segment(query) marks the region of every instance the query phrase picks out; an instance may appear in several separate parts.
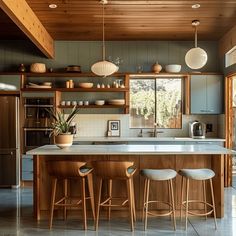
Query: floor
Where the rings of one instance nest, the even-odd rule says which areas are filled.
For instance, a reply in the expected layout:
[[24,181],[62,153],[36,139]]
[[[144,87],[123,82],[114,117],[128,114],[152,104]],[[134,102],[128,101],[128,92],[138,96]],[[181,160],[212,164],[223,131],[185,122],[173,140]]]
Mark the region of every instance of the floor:
[[111,220],[111,222],[103,221],[100,222],[98,232],[93,231],[93,221],[89,222],[89,228],[86,232],[82,230],[82,223],[78,220],[71,220],[66,222],[59,220],[55,220],[52,231],[48,230],[48,222],[45,220],[38,222],[32,217],[32,191],[29,187],[22,189],[0,189],[0,236],[32,236],[36,235],[45,236],[66,236],[64,235],[73,236],[107,236],[109,235],[116,236],[120,235],[125,236],[137,236],[172,235],[189,235],[193,236],[206,235],[206,236],[217,235],[227,236],[236,235],[236,188],[229,188],[225,189],[225,218],[217,220],[218,226],[218,230],[214,230],[214,224],[212,219],[208,219],[207,222],[203,219],[199,218],[190,218],[187,233],[181,225],[178,219],[177,223],[177,232],[173,231],[172,226],[169,219],[159,219],[153,218],[148,220],[148,230],[144,233],[142,222],[137,222],[135,228],[135,232],[131,233],[129,230],[129,222],[125,219]]

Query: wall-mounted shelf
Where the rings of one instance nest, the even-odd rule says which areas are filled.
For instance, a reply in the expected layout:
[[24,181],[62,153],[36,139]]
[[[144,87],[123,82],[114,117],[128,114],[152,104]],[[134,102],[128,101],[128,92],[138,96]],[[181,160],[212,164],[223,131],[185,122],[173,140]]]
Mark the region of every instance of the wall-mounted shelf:
[[[83,106],[78,105],[75,107],[82,108],[121,108],[126,109],[124,108],[129,108],[129,106],[127,105],[108,105],[104,104],[106,105],[81,105]],[[67,106],[63,106],[59,105],[58,108],[65,109],[69,108],[73,108],[74,107],[73,105]]]
[[49,89],[43,88],[24,88],[20,90],[26,92],[32,92],[43,91],[48,92],[46,91],[51,92],[55,91],[62,92],[128,92],[129,90],[129,88],[47,88]]

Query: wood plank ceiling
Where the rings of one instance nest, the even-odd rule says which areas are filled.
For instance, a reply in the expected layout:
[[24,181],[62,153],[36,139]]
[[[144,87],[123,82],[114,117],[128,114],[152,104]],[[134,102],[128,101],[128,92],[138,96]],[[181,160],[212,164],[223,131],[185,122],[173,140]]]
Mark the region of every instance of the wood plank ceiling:
[[[236,0],[229,1],[225,0],[199,0],[193,1],[189,0],[179,1],[175,0],[169,1],[159,1],[153,0],[147,1],[113,0],[109,0],[105,8],[105,22],[106,40],[193,40],[193,29],[191,25],[191,21],[198,18],[201,22],[199,29],[199,39],[206,40],[217,40],[236,24]],[[101,40],[101,35],[102,7],[98,0],[26,0],[51,35],[56,40]],[[51,9],[47,6],[51,3],[57,4],[57,9]],[[197,9],[192,9],[192,5],[198,3],[202,6]]]
[[[105,8],[105,22],[106,40],[193,40],[194,30],[191,25],[191,21],[198,18],[201,22],[198,35],[200,40],[217,40],[236,24],[236,0],[226,1],[228,0],[205,0],[195,1],[187,0],[179,1],[175,0],[169,1],[159,1],[153,0],[147,1],[113,0],[109,0]],[[102,36],[102,7],[98,0],[26,0],[46,29],[55,40],[101,40]],[[191,5],[198,3],[202,6],[197,9],[192,9]],[[48,7],[52,3],[57,4],[57,9],[51,9]]]

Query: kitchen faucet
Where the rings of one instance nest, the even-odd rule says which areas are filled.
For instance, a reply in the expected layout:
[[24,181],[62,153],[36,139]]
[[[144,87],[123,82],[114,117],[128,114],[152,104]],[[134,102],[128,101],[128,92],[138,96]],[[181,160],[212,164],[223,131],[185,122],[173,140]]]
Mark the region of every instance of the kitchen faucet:
[[157,137],[158,132],[159,133],[163,133],[163,131],[157,131],[157,125],[159,124],[155,123],[154,122],[154,127],[153,131],[150,132],[152,137]]

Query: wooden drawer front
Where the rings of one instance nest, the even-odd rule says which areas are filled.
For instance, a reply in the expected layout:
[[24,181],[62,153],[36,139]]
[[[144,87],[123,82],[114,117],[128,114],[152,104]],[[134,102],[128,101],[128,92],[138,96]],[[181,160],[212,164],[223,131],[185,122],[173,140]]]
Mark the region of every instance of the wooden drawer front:
[[22,161],[22,171],[25,172],[23,171],[28,171],[32,172],[33,170],[33,159],[29,158],[23,158]]
[[33,171],[22,171],[22,180],[27,181],[33,181]]

